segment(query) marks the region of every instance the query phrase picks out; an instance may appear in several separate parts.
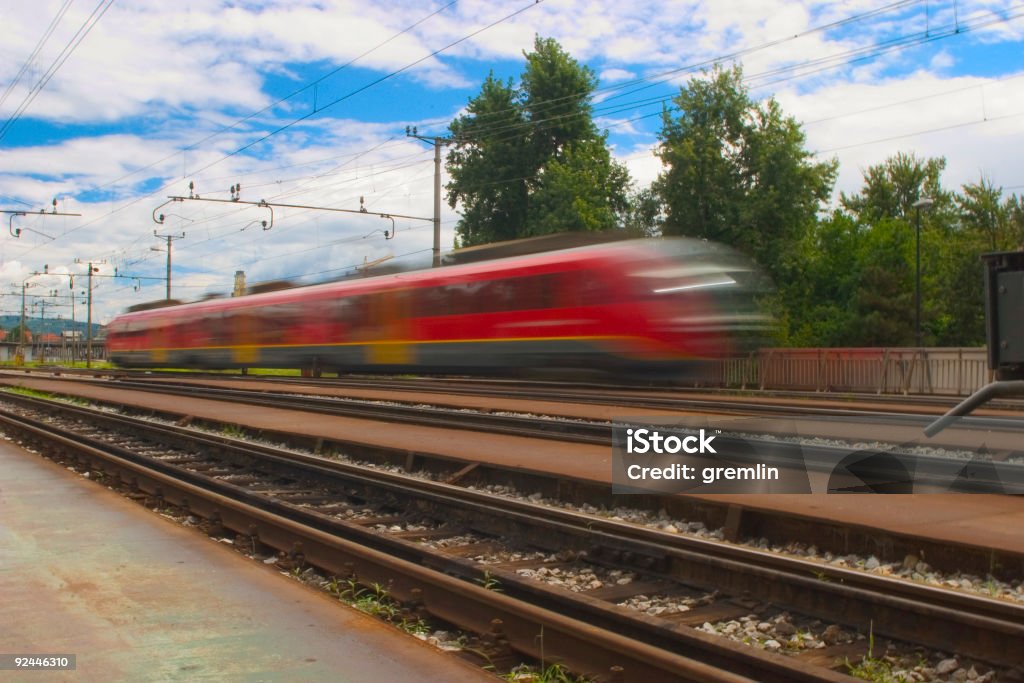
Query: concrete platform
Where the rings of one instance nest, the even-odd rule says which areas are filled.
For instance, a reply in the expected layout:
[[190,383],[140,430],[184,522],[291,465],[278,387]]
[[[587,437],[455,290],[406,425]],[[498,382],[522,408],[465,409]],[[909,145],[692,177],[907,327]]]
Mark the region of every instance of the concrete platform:
[[76,671],[0,671],[0,681],[233,681],[432,682],[442,680],[452,683],[494,681],[494,677],[246,558],[212,540],[148,510],[37,455],[0,440],[0,654],[75,654]]

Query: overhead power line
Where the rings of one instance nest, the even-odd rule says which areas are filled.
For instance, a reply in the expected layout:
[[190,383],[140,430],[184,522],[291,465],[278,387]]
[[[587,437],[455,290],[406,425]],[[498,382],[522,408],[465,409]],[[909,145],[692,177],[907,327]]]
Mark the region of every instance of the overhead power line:
[[381,48],[456,4],[459,0],[453,0],[447,4],[423,17],[370,49],[353,58],[344,64],[313,80],[260,110],[256,111],[220,128],[207,136],[180,149],[146,166],[138,168],[98,188],[100,189],[114,185],[143,171],[148,170],[186,151],[193,150],[202,144],[251,120],[273,109],[296,96],[315,88],[321,83]]
[[53,76],[73,53],[115,0],[101,0],[97,6],[47,70],[36,83],[19,106],[0,128],[0,140],[4,137],[11,127],[20,117]]
[[60,22],[74,0],[64,0],[63,4],[48,26],[43,35],[37,43],[35,47],[18,72],[0,97],[0,108],[4,105],[9,96],[36,59],[39,53],[52,34],[56,27]]

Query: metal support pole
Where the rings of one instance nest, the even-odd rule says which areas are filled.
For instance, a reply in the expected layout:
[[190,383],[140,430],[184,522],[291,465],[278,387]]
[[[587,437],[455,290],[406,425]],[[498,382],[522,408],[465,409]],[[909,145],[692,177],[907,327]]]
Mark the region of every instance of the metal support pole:
[[441,263],[440,240],[441,210],[441,145],[451,142],[451,139],[436,136],[432,138],[419,135],[416,127],[406,127],[406,136],[417,138],[425,142],[432,142],[434,147],[434,192],[433,233],[432,267],[439,267]]
[[916,275],[915,298],[915,326],[916,344],[918,348],[922,347],[921,314],[921,250],[920,241],[921,237],[920,214],[920,206],[915,203],[916,219]]
[[91,262],[88,265],[88,301],[87,306],[88,310],[87,317],[87,339],[86,362],[86,367],[91,369],[92,355],[92,288],[93,290],[92,280],[94,268]]
[[432,267],[438,267],[441,265],[440,242],[441,210],[441,151],[442,139],[439,137],[434,137],[434,204],[433,227],[434,232],[433,237],[433,254]]
[[25,339],[26,327],[26,294],[27,280],[23,281],[22,288],[21,318],[19,340],[21,352],[20,353],[22,360],[24,360]]
[[166,300],[171,301],[172,250],[172,241],[176,239],[182,239],[186,236],[184,232],[177,235],[173,235],[169,234],[165,235],[158,234],[156,230],[152,234],[160,239],[166,240],[167,244],[166,250],[167,252],[166,277]]
[[923,341],[921,323],[921,209],[928,209],[933,206],[934,200],[927,197],[921,197],[912,205],[915,210],[916,254],[915,299],[915,330],[916,344],[918,348],[923,348]]
[[20,356],[24,359],[25,350],[26,322],[26,290],[29,285],[28,281],[34,277],[45,273],[41,273],[36,271],[23,280],[22,287],[21,321],[20,325],[19,346]]
[[166,300],[170,301],[171,297],[171,284],[172,262],[172,240],[171,236],[167,236],[167,253],[166,276]]

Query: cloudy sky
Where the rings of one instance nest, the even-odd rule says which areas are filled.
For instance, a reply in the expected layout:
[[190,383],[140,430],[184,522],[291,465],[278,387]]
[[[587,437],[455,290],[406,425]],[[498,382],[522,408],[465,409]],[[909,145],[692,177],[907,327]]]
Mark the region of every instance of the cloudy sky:
[[[231,291],[236,271],[244,271],[249,283],[279,279],[308,283],[337,277],[365,262],[385,258],[429,265],[433,206],[433,147],[404,133],[412,125],[424,136],[442,135],[488,74],[517,79],[535,36],[552,37],[600,77],[594,114],[638,186],[648,184],[660,170],[654,155],[661,111],[686,80],[713,62],[740,62],[755,97],[776,96],[786,112],[803,122],[810,150],[841,162],[837,190],[857,191],[865,168],[901,151],[946,158],[945,186],[955,189],[984,176],[1007,193],[1024,193],[1024,1],[950,0],[901,1],[663,0],[467,0],[351,2],[344,0],[176,0],[0,0],[0,209],[28,214],[0,214],[9,229],[0,233],[0,311],[19,313],[23,284],[31,316],[71,318],[70,279],[81,298],[88,262],[95,263],[94,321],[105,322],[129,305],[164,297],[167,237],[172,235],[173,297],[188,300]],[[361,200],[368,214],[257,206],[194,200],[166,203],[169,195],[228,200],[236,183],[243,201],[358,210]],[[451,247],[457,213],[442,206],[442,249]],[[393,223],[374,213],[397,214],[394,239],[383,238]],[[40,216],[40,210],[79,214]],[[85,318],[80,299],[74,315]]]

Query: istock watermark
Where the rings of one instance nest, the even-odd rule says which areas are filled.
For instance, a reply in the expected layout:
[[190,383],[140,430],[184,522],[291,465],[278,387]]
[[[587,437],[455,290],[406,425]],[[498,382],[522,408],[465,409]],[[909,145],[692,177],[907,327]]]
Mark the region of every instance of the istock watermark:
[[675,424],[655,425],[623,425],[613,429],[613,493],[644,493],[654,491],[662,493],[694,491],[721,493],[740,493],[774,491],[797,492],[810,492],[806,473],[799,458],[787,460],[788,468],[767,462],[744,440],[715,428]]
[[684,452],[688,454],[705,453],[718,453],[711,444],[716,437],[714,435],[706,436],[704,429],[700,429],[698,434],[679,436],[672,434],[664,437],[659,431],[643,428],[626,428],[627,452],[631,454],[645,454],[649,453],[664,454],[676,454]]
[[[928,441],[925,437],[892,443],[865,440],[864,434],[885,434],[884,425],[874,424],[869,419],[829,417],[757,418],[720,416],[630,418],[613,421],[612,462],[613,494],[682,493],[746,494],[755,493],[906,493],[971,492],[1024,494],[1024,462],[1015,462],[1015,458],[993,459],[991,445],[1003,435],[980,431],[977,446],[961,446],[954,452],[950,447]],[[1023,420],[1020,432],[1005,436],[1006,448],[1014,449],[1024,428]]]

